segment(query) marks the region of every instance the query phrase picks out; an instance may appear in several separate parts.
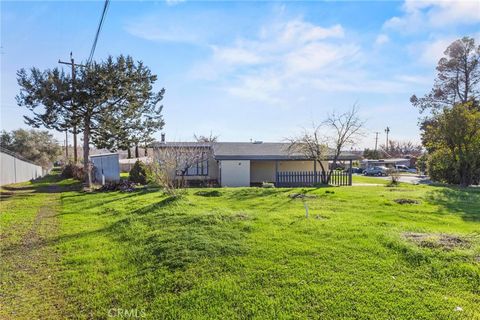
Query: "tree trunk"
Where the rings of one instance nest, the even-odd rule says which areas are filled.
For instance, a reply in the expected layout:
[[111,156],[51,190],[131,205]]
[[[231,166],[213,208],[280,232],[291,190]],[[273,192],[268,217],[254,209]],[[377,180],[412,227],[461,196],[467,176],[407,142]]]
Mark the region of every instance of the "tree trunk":
[[326,171],[321,160],[317,160],[318,164],[319,163],[321,170],[321,183],[323,184],[328,183],[327,180]]
[[147,157],[148,156],[148,152],[147,147],[148,149],[147,145],[145,145],[144,156]]
[[139,158],[139,148],[137,143],[135,146],[135,158]]
[[85,175],[85,179],[88,187],[90,187],[92,183],[90,166],[89,159],[89,148],[90,132],[89,121],[85,119],[85,126],[83,134],[83,160]]
[[77,146],[77,130],[76,126],[74,126],[73,139],[74,156],[74,162],[76,165],[78,161]]
[[127,149],[127,158],[130,159],[131,157],[131,150],[129,146]]

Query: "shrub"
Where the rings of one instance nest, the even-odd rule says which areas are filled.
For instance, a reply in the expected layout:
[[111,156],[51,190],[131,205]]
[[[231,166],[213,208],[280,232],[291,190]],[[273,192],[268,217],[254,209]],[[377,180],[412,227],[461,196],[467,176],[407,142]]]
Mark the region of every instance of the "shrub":
[[142,162],[138,160],[137,160],[132,168],[129,173],[129,180],[135,183],[138,183],[143,185],[147,184],[147,166]]
[[389,169],[387,173],[390,175],[390,179],[391,179],[387,186],[395,186],[399,184],[400,177],[400,173],[395,169]]
[[96,191],[105,192],[112,191],[131,192],[135,191],[135,183],[131,181],[121,180],[122,181],[114,182],[108,182]]
[[71,163],[69,163],[62,168],[61,176],[64,178],[74,178],[74,179],[82,181],[84,179],[85,173],[82,166]]
[[428,174],[432,180],[440,182],[444,182],[452,184],[460,184],[460,178],[458,174],[458,161],[455,161],[450,151],[446,149],[438,149],[429,154],[427,160],[427,166]]

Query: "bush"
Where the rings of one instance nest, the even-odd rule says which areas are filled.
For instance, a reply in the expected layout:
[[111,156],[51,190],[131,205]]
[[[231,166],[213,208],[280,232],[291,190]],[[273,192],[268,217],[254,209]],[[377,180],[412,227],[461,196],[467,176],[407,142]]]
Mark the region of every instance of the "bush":
[[432,180],[440,182],[444,182],[452,184],[460,184],[460,178],[458,174],[458,162],[456,162],[452,159],[454,158],[449,150],[443,149],[438,149],[428,155],[427,161],[427,166],[428,174]]
[[108,182],[96,191],[105,192],[112,191],[131,192],[135,191],[135,183],[131,181],[127,181],[124,180],[117,182]]
[[61,176],[64,178],[74,178],[74,179],[82,181],[84,179],[85,173],[82,166],[71,163],[69,163],[62,168]]
[[389,169],[387,172],[389,175],[391,180],[390,181],[387,185],[388,186],[395,186],[399,184],[400,180],[400,174],[397,170],[392,168],[393,169]]
[[137,160],[132,168],[129,173],[129,180],[135,183],[141,184],[143,185],[147,184],[147,166],[142,162],[138,160]]

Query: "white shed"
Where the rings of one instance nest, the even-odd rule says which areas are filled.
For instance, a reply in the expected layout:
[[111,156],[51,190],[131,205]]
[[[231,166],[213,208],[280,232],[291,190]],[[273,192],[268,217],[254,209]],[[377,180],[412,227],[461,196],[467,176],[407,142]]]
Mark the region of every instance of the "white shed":
[[89,157],[95,169],[95,174],[94,178],[95,182],[102,183],[102,174],[105,178],[105,181],[119,181],[120,177],[119,154],[117,153],[110,153],[104,154],[93,155]]

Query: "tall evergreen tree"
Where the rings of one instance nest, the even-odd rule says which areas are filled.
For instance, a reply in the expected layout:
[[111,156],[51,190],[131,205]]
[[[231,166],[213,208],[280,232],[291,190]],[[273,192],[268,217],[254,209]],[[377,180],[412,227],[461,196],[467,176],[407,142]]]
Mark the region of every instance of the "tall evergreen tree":
[[444,52],[445,56],[439,60],[437,67],[438,72],[431,92],[421,98],[411,97],[412,104],[422,112],[427,114],[421,122],[420,127],[422,134],[422,143],[428,152],[427,165],[430,176],[434,179],[467,186],[480,180],[480,162],[476,160],[480,157],[480,119],[479,115],[480,107],[480,46],[476,46],[473,38],[465,37],[453,42]]
[[[21,90],[17,98],[19,105],[24,106],[33,111],[33,117],[27,119],[27,123],[33,125],[56,126],[68,121],[78,124],[83,133],[83,147],[84,169],[90,174],[89,162],[89,149],[91,142],[100,148],[112,143],[116,139],[124,139],[129,130],[123,130],[140,119],[152,117],[158,120],[157,127],[163,127],[163,121],[161,117],[161,106],[157,106],[163,97],[164,91],[154,92],[153,85],[157,78],[142,62],[136,62],[130,57],[121,55],[115,59],[110,56],[104,61],[99,63],[95,62],[82,69],[77,73],[75,89],[75,99],[76,103],[74,109],[64,101],[71,91],[63,85],[66,80],[55,86],[48,87],[50,76],[54,71],[41,72],[33,68],[30,74],[23,70],[18,73]],[[64,75],[57,78],[64,79],[68,78]],[[88,185],[91,178],[88,173]]]
[[[75,106],[72,102],[73,93],[71,77],[65,74],[62,70],[57,68],[50,70],[41,71],[36,68],[32,68],[29,73],[24,69],[17,71],[17,80],[21,89],[16,98],[19,105],[24,106],[33,112],[33,116],[24,116],[25,123],[35,128],[43,127],[62,132],[68,131],[72,132],[72,128],[80,128],[80,119],[77,115]],[[44,110],[38,107],[42,106]]]

